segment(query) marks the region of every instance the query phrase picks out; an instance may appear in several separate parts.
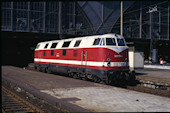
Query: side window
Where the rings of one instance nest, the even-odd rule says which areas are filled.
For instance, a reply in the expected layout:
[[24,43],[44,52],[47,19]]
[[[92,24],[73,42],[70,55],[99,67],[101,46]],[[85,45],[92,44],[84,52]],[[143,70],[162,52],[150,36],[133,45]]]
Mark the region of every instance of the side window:
[[43,54],[44,57],[46,55],[46,51],[44,51]]
[[106,45],[116,45],[115,39],[113,38],[106,38]]
[[74,49],[73,52],[73,56],[75,56],[76,58],[77,54],[77,49]]
[[38,49],[40,45],[39,43],[36,47],[36,49]]
[[55,55],[54,54],[54,50],[51,50],[51,56]]
[[52,43],[51,48],[56,48],[56,47],[58,43]]
[[66,50],[63,50],[63,56],[66,56]]
[[95,38],[93,45],[98,45],[101,39],[102,38],[97,38],[96,40]]
[[78,47],[81,41],[82,40],[77,40],[74,46],[74,47]]
[[100,45],[103,46],[105,45],[105,41],[103,37],[101,40],[101,41]]
[[44,48],[45,50],[48,46],[48,43],[47,43]]
[[64,42],[62,46],[63,47],[68,47],[69,46],[71,41],[66,41],[68,42]]

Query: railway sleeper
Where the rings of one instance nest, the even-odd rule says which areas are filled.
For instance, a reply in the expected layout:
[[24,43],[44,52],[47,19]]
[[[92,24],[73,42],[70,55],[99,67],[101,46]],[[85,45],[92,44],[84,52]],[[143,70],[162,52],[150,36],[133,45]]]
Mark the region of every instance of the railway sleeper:
[[[13,106],[13,104],[11,108],[11,106],[7,107],[4,108],[6,109],[26,109],[28,107],[24,106]],[[29,107],[29,109],[30,109],[30,108]]]
[[5,107],[6,106],[18,106],[16,107],[23,106],[21,104],[17,103],[3,103]]
[[[8,109],[4,111],[9,112],[18,112],[21,111],[19,112],[24,111],[29,112],[27,110],[23,109]],[[30,111],[32,111],[31,109]]]

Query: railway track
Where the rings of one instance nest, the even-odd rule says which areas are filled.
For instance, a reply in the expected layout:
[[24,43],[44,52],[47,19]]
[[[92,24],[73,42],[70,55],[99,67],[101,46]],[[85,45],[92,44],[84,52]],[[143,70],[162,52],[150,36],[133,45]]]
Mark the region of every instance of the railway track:
[[27,101],[23,99],[7,89],[5,87],[1,86],[2,94],[1,92],[2,96],[2,106],[1,104],[2,109],[2,113],[15,113],[13,112],[17,113],[16,112],[18,113],[23,112],[21,113],[30,112],[35,112],[44,113],[43,111],[38,108]]
[[125,88],[132,90],[142,92],[156,95],[168,97],[170,98],[170,91],[158,89],[154,89],[146,87],[140,86],[136,85],[138,86],[128,86]]

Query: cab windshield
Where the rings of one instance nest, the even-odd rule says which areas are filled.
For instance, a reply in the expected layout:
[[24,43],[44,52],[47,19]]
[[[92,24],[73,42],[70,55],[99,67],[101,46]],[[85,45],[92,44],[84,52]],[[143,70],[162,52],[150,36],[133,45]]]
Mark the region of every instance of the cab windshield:
[[[114,39],[116,38],[106,38],[106,45],[111,46],[126,46],[124,39],[118,38]],[[116,40],[117,40],[117,41],[116,42]]]
[[106,45],[116,45],[116,43],[115,38],[106,38]]

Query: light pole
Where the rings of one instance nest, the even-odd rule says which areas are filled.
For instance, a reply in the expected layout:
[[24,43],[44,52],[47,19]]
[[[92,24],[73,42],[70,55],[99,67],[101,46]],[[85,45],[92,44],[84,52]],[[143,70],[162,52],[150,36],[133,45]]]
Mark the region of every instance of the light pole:
[[153,45],[152,42],[153,44],[152,35],[152,13],[150,13],[150,59],[152,62],[152,55]]
[[149,24],[150,22],[150,31],[149,29],[150,33],[150,58],[149,58],[152,62],[152,57],[153,43],[152,30],[152,15],[153,17],[152,13],[157,11],[157,6],[156,6],[152,8],[149,7],[149,11],[145,12],[151,14],[149,15],[150,17],[149,16],[150,20]]

